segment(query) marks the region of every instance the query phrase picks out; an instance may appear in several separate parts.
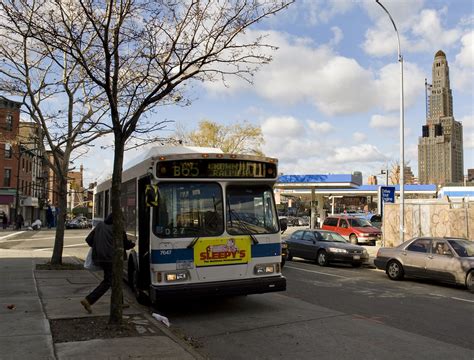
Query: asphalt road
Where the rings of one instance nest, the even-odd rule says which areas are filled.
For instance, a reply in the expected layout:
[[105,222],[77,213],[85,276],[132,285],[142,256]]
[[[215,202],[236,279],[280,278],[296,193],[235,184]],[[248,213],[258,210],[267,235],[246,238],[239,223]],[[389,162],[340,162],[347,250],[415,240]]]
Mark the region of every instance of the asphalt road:
[[287,263],[284,269],[288,287],[286,292],[197,302],[183,302],[161,313],[168,316],[172,324],[206,356],[213,359],[373,359],[474,359],[474,296],[465,289],[427,282],[406,280],[401,282],[390,281],[382,271],[365,268],[355,269],[343,266],[320,267],[311,262],[297,260]]
[[[184,299],[171,307],[154,309],[169,318],[172,330],[192,343],[203,355],[212,359],[442,359],[474,359],[474,296],[463,288],[424,281],[406,280],[398,282],[390,281],[382,271],[366,268],[355,269],[343,266],[320,267],[311,262],[296,259],[287,263],[283,271],[287,279],[287,291],[252,296],[193,301]],[[32,249],[50,255],[55,232],[42,230],[37,232],[27,232],[8,238],[3,238],[7,233],[0,234],[0,248]],[[89,230],[66,230],[64,254],[84,258],[88,248],[84,240]]]
[[[0,248],[13,249],[26,249],[44,253],[46,257],[49,256],[52,251],[55,237],[55,230],[42,229],[38,231],[25,231],[21,232],[11,231],[4,231],[0,233]],[[85,240],[86,236],[90,231],[90,229],[67,229],[65,233],[64,241],[63,256],[76,256],[79,258],[84,259],[89,248]]]

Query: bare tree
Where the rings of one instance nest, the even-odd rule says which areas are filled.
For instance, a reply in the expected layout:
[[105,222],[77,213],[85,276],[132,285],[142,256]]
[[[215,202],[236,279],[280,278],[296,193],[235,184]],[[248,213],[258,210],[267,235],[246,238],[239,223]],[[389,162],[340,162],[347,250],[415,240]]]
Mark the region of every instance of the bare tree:
[[241,124],[227,125],[219,124],[208,120],[204,120],[199,123],[198,129],[188,132],[181,127],[177,131],[176,137],[181,140],[184,144],[196,146],[207,146],[219,148],[227,153],[238,153],[245,154],[262,155],[261,146],[264,142],[262,132],[260,127],[252,125],[245,121]]
[[0,55],[2,62],[0,69],[1,79],[1,90],[9,94],[21,97],[24,107],[22,111],[32,119],[37,127],[38,138],[35,145],[41,154],[46,154],[46,149],[50,150],[53,158],[45,157],[47,164],[54,172],[59,182],[58,191],[59,213],[51,264],[62,264],[62,259],[67,201],[67,184],[70,165],[76,157],[88,150],[83,147],[111,129],[101,125],[101,118],[108,112],[99,106],[98,94],[88,91],[84,83],[84,76],[76,60],[66,52],[50,47],[46,44],[32,37],[32,28],[34,24],[31,18],[17,19],[12,9],[3,4],[0,10]]
[[38,0],[33,2],[26,0],[5,0],[3,6],[11,7],[19,21],[32,21],[35,25],[35,38],[52,48],[59,49],[78,62],[89,81],[87,89],[90,93],[103,98],[108,105],[112,131],[114,135],[114,158],[111,199],[113,212],[115,246],[110,319],[110,323],[119,324],[122,319],[122,266],[123,246],[121,236],[124,227],[120,205],[120,191],[124,151],[127,143],[135,134],[143,132],[153,123],[146,124],[147,115],[157,110],[157,105],[185,102],[184,85],[192,79],[204,81],[225,79],[226,75],[234,75],[251,82],[253,73],[259,65],[267,63],[272,59],[268,52],[275,47],[265,44],[262,35],[252,38],[241,36],[244,31],[267,16],[274,14],[288,6],[293,0],[244,0],[218,1],[190,0],[186,1],[118,0],[61,0]]
[[[398,161],[393,161],[390,166],[389,180],[390,184],[394,185],[395,184],[400,184],[400,162]],[[408,160],[405,164],[404,169],[405,169],[404,174],[404,180],[405,184],[412,184],[414,180],[413,173],[411,172],[411,168],[409,165],[410,162]]]

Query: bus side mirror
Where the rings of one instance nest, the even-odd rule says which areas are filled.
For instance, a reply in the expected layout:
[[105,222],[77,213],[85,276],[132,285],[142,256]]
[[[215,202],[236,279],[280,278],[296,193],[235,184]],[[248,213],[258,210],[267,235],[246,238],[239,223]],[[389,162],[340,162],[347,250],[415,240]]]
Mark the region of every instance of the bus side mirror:
[[145,192],[145,203],[147,207],[157,207],[158,205],[158,186],[156,185],[146,185]]
[[279,219],[280,227],[280,229],[282,233],[287,230],[288,225],[287,224],[287,219],[285,218],[281,218],[283,219]]

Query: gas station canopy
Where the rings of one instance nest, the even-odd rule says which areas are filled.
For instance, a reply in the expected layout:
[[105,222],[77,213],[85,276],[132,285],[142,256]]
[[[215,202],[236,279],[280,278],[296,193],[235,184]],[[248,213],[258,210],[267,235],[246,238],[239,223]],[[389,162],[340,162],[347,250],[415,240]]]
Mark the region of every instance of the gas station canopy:
[[359,171],[352,174],[335,174],[313,175],[281,175],[274,187],[278,189],[327,189],[356,188],[362,184],[362,175]]

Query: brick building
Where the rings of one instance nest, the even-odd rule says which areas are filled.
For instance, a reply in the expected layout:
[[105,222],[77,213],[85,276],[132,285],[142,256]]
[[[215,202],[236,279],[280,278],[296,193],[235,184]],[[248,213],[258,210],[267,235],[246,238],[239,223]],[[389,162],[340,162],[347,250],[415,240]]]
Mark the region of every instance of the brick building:
[[17,139],[19,131],[20,113],[21,103],[10,100],[0,95],[0,173],[2,178],[0,185],[0,213],[6,215],[9,223],[15,216],[15,212],[17,189],[17,185],[20,185],[19,180],[27,181],[27,177],[23,173],[19,173],[20,151],[20,146]]

